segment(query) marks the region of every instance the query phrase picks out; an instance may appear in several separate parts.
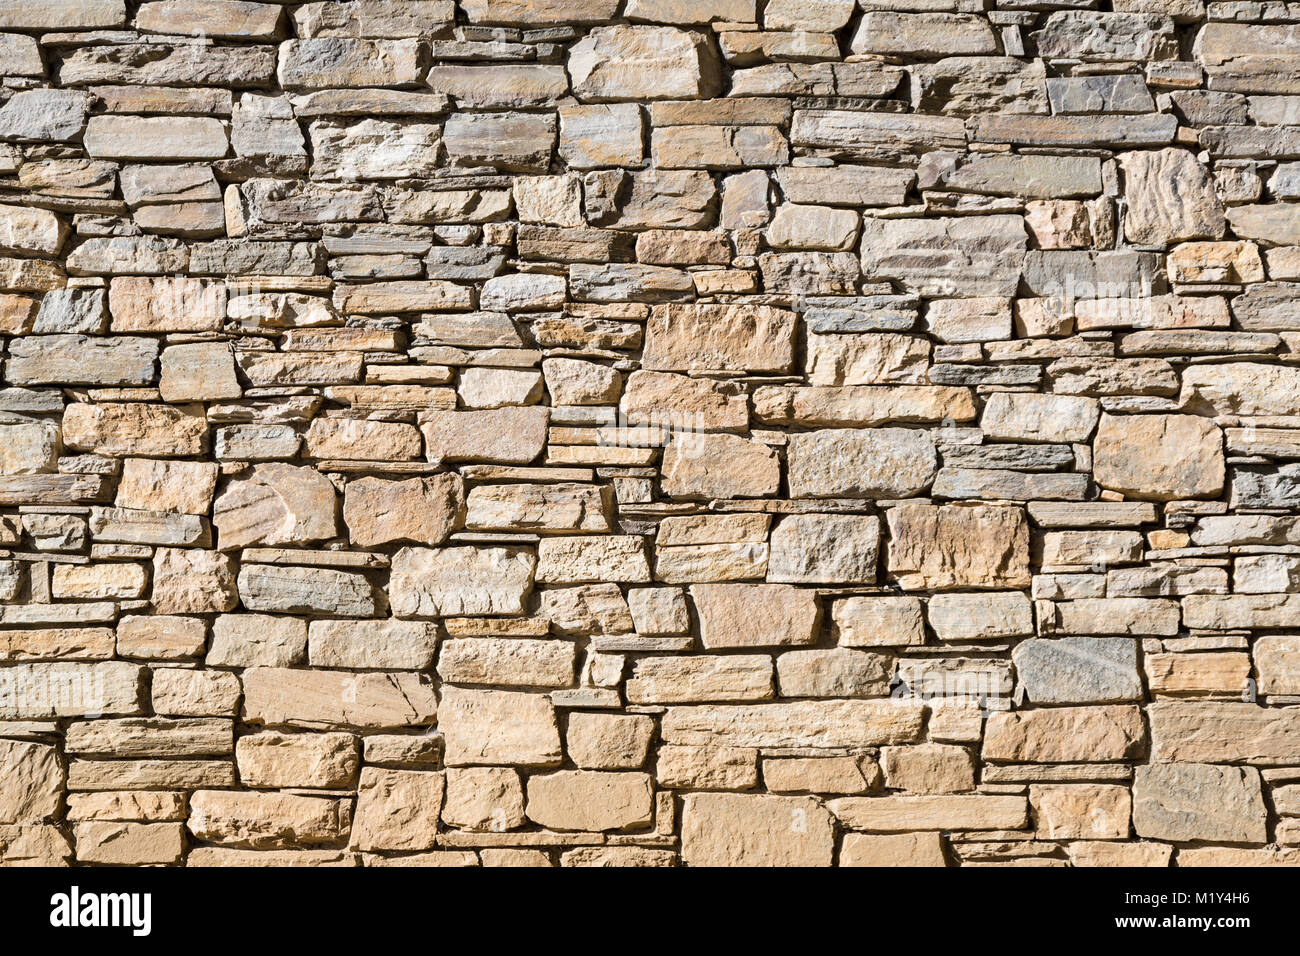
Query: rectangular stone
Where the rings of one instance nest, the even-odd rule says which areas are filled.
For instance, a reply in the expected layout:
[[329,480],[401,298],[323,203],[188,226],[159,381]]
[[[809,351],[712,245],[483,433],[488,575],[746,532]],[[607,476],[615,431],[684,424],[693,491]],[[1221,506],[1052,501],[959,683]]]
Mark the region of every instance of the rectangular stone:
[[1266,766],[1288,766],[1300,759],[1300,709],[1288,707],[1264,707],[1251,703],[1196,701],[1156,701],[1147,707],[1151,727],[1152,759],[1158,761],[1221,763],[1247,763]]
[[350,728],[377,730],[416,727],[432,723],[437,715],[437,702],[431,686],[417,674],[406,672],[356,674],[345,671],[308,670],[254,667],[243,673],[243,718],[249,723],[273,726],[294,726],[317,729]]
[[847,829],[873,832],[901,832],[921,830],[955,830],[1022,829],[1028,822],[1028,801],[1022,796],[971,795],[896,796],[858,798],[853,796],[830,801],[831,810]]
[[130,663],[105,661],[97,663],[36,663],[20,664],[0,669],[0,719],[28,719],[58,717],[94,717],[110,715],[132,715],[144,713],[143,697],[145,668]]
[[920,741],[923,706],[886,700],[818,700],[745,705],[707,705],[691,707],[669,707],[663,718],[661,733],[667,743],[701,746],[836,748],[905,743]]

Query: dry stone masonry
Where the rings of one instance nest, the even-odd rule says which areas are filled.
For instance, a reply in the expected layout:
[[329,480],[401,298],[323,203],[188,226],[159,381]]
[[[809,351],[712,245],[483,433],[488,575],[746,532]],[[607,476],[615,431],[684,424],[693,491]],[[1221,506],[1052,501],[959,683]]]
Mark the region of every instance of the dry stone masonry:
[[1300,7],[1275,0],[403,0],[0,0],[0,863],[251,865],[1254,865],[1300,863]]

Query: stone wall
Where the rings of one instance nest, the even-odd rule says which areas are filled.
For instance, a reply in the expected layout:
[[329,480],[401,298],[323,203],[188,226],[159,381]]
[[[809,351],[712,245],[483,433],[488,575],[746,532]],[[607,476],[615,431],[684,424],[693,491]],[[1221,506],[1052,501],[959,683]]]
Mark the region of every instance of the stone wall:
[[1300,306],[1300,4],[1187,0],[373,0],[293,4],[226,0],[0,0],[0,861],[198,865],[1239,864],[1300,861]]

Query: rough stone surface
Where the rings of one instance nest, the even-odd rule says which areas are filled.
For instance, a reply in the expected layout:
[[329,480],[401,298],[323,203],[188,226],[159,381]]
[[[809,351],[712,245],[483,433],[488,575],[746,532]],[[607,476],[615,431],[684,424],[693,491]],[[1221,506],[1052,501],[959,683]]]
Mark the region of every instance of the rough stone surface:
[[1222,237],[1225,226],[1223,208],[1215,191],[1209,172],[1189,151],[1172,148],[1120,154],[1119,161],[1125,177],[1125,201],[1128,207],[1124,221],[1125,237],[1135,245],[1164,247],[1182,240]]
[[1222,489],[1224,473],[1222,436],[1219,429],[1205,418],[1182,415],[1104,415],[1100,422],[1094,447],[1094,478],[1102,487],[1138,498],[1162,500],[1216,496]]
[[1193,841],[1260,844],[1266,842],[1265,817],[1259,771],[1250,767],[1231,767],[1192,763],[1163,763],[1136,768],[1133,790],[1133,826],[1139,836],[1176,842]]
[[890,573],[907,589],[1024,587],[1029,581],[1028,524],[1024,511],[1017,507],[907,504],[892,508],[887,514],[890,536],[888,564]]
[[1295,862],[1300,835],[1300,597],[1300,20],[1295,3],[870,0],[368,0],[274,3],[239,0],[0,0],[0,730],[0,862],[90,865],[1250,865]]
[[833,831],[830,813],[811,798],[736,794],[692,794],[686,798],[683,811],[682,854],[687,865],[704,866],[826,866],[831,864]]

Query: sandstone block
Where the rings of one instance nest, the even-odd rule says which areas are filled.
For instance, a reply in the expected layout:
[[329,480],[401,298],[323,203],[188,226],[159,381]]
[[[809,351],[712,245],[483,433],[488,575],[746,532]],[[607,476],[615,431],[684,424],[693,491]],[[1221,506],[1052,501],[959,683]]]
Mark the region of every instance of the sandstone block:
[[700,584],[691,586],[690,592],[700,621],[701,641],[706,648],[785,646],[815,643],[819,631],[821,616],[815,592],[779,584],[752,585],[736,584]]
[[455,827],[476,831],[500,832],[521,826],[524,822],[524,795],[518,772],[510,768],[484,767],[449,768],[446,774],[446,794],[441,816],[443,821]]
[[5,787],[0,796],[0,824],[37,823],[58,816],[65,779],[65,774],[54,747],[25,741],[3,740],[0,744],[0,770],[4,772]]
[[244,694],[242,716],[248,723],[272,726],[293,726],[318,729],[355,728],[375,730],[419,726],[432,723],[437,714],[437,701],[431,686],[412,673],[354,674],[344,671],[316,671],[279,668],[254,667],[242,674]]
[[1133,790],[1133,826],[1139,836],[1181,842],[1198,840],[1262,844],[1266,841],[1265,814],[1258,771],[1253,768],[1230,767],[1191,763],[1163,763],[1136,767]]
[[367,767],[361,773],[355,814],[352,824],[350,844],[361,850],[427,850],[434,848],[445,785],[443,774],[434,772],[395,770]]
[[574,93],[580,100],[592,102],[626,99],[691,99],[716,95],[721,85],[717,62],[711,49],[697,34],[668,27],[632,25],[597,27],[571,49],[567,65]]
[[403,617],[432,617],[469,614],[523,614],[525,597],[530,593],[536,560],[532,553],[498,548],[451,548],[435,550],[408,547],[402,549],[394,556],[390,584],[390,597],[395,615]]
[[1222,488],[1222,436],[1214,425],[1199,417],[1163,415],[1143,416],[1108,416],[1102,416],[1094,446],[1095,475],[1099,484],[1141,498],[1160,500],[1182,497],[1206,497],[1216,495]]
[[838,866],[871,867],[899,866],[914,867],[944,867],[948,865],[944,853],[942,836],[936,832],[917,832],[913,833],[881,834],[848,833],[844,835],[838,862]]
[[833,829],[830,812],[810,798],[736,794],[695,794],[685,797],[682,821],[682,860],[693,866],[831,866],[833,848]]
[[426,478],[416,478],[394,481],[368,477],[349,482],[344,489],[343,518],[352,541],[361,548],[397,542],[410,542],[432,546],[440,545],[466,520],[463,483],[458,475],[444,474]]
[[791,435],[788,450],[791,495],[795,497],[843,497],[902,498],[922,493],[933,480],[937,469],[937,458],[932,440],[926,432],[913,429],[879,428],[867,430],[830,429]]
[[1141,711],[1137,706],[1106,705],[1091,707],[1064,707],[993,714],[987,722],[982,755],[985,760],[1052,763],[1121,761],[1142,755],[1146,748],[1146,733]]
[[1023,587],[1028,581],[1028,524],[1023,510],[1018,507],[986,505],[909,505],[892,507],[886,516],[891,538],[888,549],[889,572],[907,589]]
[[241,782],[251,788],[277,788],[332,789],[350,787],[355,779],[359,764],[357,741],[352,735],[343,733],[297,734],[263,732],[240,737],[236,743],[235,754]]
[[594,831],[637,829],[651,823],[653,809],[653,795],[650,775],[642,773],[608,773],[596,771],[578,770],[533,776],[528,779],[526,813],[529,819],[550,829]]
[[513,764],[538,767],[558,766],[561,761],[561,743],[554,709],[546,696],[508,691],[448,687],[444,691],[440,709],[439,727],[446,740],[445,760],[449,767],[482,764]]
[[269,792],[242,792],[211,790],[201,790],[191,795],[188,828],[197,839],[229,846],[254,849],[265,848],[283,848],[335,842],[345,837],[348,831],[349,815],[347,804],[338,800]]
[[880,521],[873,516],[808,514],[787,516],[772,531],[767,577],[768,582],[818,584],[871,584],[876,580]]

